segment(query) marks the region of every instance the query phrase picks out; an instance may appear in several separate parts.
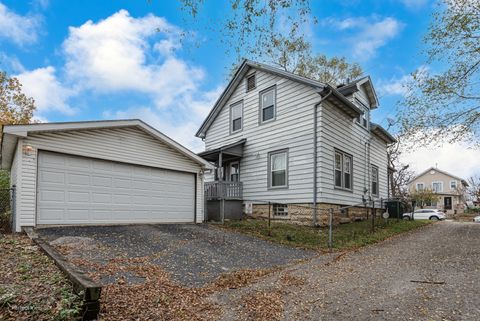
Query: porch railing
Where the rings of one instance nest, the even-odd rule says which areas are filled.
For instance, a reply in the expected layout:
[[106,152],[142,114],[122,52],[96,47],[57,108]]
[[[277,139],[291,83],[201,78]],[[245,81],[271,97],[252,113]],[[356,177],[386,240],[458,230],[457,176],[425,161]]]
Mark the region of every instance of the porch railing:
[[220,199],[242,199],[243,195],[243,186],[242,182],[215,181],[213,182],[205,182],[205,195],[207,200]]

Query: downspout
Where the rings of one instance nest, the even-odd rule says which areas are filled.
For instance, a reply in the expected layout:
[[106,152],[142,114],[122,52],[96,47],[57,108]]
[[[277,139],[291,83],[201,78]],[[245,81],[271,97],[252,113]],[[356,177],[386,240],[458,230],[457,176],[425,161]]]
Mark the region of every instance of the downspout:
[[318,149],[317,145],[318,139],[317,134],[318,122],[317,118],[318,114],[318,107],[321,106],[322,102],[328,98],[332,94],[332,90],[328,87],[328,93],[322,97],[320,101],[314,105],[314,140],[313,145],[314,143],[313,154],[313,213],[312,218],[313,226],[316,226],[317,222],[317,166],[317,161]]

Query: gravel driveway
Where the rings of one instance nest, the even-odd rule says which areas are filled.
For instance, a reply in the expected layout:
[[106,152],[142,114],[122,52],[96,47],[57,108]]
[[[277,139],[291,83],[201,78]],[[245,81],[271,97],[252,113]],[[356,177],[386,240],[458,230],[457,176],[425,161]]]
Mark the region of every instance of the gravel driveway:
[[[441,222],[356,251],[342,254],[327,263],[324,257],[319,257],[279,272],[257,283],[241,289],[229,290],[211,296],[211,300],[224,307],[223,320],[248,319],[322,320],[464,320],[480,321],[480,224],[468,223]],[[255,304],[251,304],[250,298],[255,298]]]
[[[317,252],[298,249],[266,242],[257,238],[226,231],[206,225],[144,225],[110,226],[58,227],[54,227],[36,230],[38,234],[53,245],[68,249],[68,259],[85,259],[95,263],[104,264],[113,259],[129,259],[141,257],[151,257],[154,263],[159,265],[169,272],[174,279],[185,286],[202,286],[218,277],[221,273],[250,269],[270,268],[283,265],[314,256]],[[129,283],[142,282],[142,280],[128,273],[123,275]],[[117,275],[102,278],[102,283],[112,283],[116,281]]]

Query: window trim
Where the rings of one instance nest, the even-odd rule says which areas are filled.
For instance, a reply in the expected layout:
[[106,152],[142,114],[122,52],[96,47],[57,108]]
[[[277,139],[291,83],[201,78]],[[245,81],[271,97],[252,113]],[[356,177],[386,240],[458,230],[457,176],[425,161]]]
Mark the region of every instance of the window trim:
[[[229,124],[230,134],[235,134],[243,131],[244,110],[244,105],[243,100],[241,100],[234,103],[230,104],[229,109]],[[232,113],[233,107],[237,107],[235,106],[240,105],[241,107],[241,128],[234,131],[233,128],[233,111]]]
[[376,172],[376,181],[377,187],[376,185],[377,190],[376,193],[374,193],[373,188],[373,186],[371,186],[371,194],[378,197],[380,193],[379,192],[379,167],[375,165],[371,164],[371,185],[373,185],[373,171],[375,168]]
[[[451,180],[450,183],[450,190],[457,190],[458,187],[457,180]],[[452,187],[452,183],[455,183],[455,187],[453,189]]]
[[[415,184],[415,190],[417,191],[424,191],[425,189],[425,184],[423,182],[419,182]],[[422,185],[422,189],[420,190],[418,187],[418,185]]]
[[[267,186],[269,190],[282,189],[288,189],[289,187],[289,181],[288,177],[289,173],[289,152],[288,148],[284,149],[283,149],[272,151],[268,153],[267,168]],[[279,186],[272,186],[272,178],[271,163],[271,159],[273,155],[282,154],[284,153],[286,158],[285,179],[285,185]]]
[[[259,92],[259,125],[260,125],[272,122],[276,120],[277,112],[277,94],[276,85],[273,85]],[[274,93],[273,118],[265,121],[263,121],[263,114],[262,99],[262,95],[271,90],[273,90]]]
[[238,173],[235,175],[238,175],[238,179],[237,182],[240,182],[240,161],[233,161],[229,162],[229,176],[228,178],[230,182],[235,182],[233,181],[232,180],[232,165],[237,164],[238,166]]
[[[257,86],[256,77],[256,73],[254,72],[245,77],[245,89],[247,93],[253,91]],[[248,79],[252,78],[250,77],[254,77],[254,87],[250,89],[248,87]]]
[[[444,190],[443,181],[432,181],[431,188],[432,186],[432,191],[435,193],[443,193]],[[438,184],[436,183],[440,184],[441,188],[440,191],[435,191],[433,187],[434,184]]]
[[[354,182],[353,177],[353,157],[351,154],[344,152],[341,150],[335,148],[334,150],[333,167],[333,183],[334,189],[347,191],[349,192],[353,192],[353,186]],[[336,185],[335,178],[336,171],[335,164],[335,156],[337,153],[341,155],[342,155],[341,174],[341,187]],[[349,157],[351,161],[350,164],[350,188],[346,188],[345,186],[345,182],[344,159],[345,156]]]

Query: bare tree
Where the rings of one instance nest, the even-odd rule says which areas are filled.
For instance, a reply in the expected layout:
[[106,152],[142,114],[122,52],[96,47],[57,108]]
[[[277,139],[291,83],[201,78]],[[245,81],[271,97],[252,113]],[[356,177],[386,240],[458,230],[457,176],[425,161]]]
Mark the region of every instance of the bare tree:
[[476,175],[470,177],[467,182],[469,186],[467,188],[466,192],[472,201],[479,202],[480,202],[480,175]]
[[400,157],[403,151],[401,147],[402,139],[399,135],[395,144],[389,146],[387,153],[389,167],[394,171],[390,171],[390,179],[389,177],[391,196],[394,197],[406,197],[408,193],[408,188],[407,184],[415,177],[415,172],[409,168],[409,165],[401,162]]

